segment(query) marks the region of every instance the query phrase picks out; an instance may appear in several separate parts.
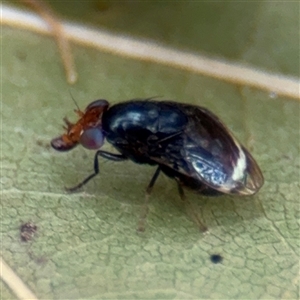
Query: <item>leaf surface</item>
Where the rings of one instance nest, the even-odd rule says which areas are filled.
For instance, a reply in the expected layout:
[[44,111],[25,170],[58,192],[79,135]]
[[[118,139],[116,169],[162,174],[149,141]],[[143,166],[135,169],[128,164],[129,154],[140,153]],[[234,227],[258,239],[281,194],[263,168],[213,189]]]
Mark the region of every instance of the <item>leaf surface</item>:
[[[96,49],[73,45],[79,76],[78,84],[70,88],[66,82],[55,44],[51,38],[10,27],[2,27],[2,69],[1,204],[1,254],[6,261],[40,299],[234,299],[298,299],[299,242],[299,103],[288,98],[270,97],[268,93],[227,83],[185,71],[101,52]],[[253,154],[261,167],[265,177],[265,185],[258,194],[251,198],[227,197],[208,198],[187,192],[192,207],[210,230],[207,234],[201,233],[184,205],[180,202],[175,183],[164,176],[160,177],[151,196],[145,234],[140,235],[135,232],[144,201],[144,191],[154,171],[152,167],[126,162],[114,163],[101,160],[101,174],[88,184],[81,193],[67,194],[63,187],[75,185],[92,171],[94,153],[79,147],[68,153],[57,153],[48,146],[52,138],[62,133],[62,118],[67,115],[71,120],[76,120],[69,90],[82,109],[94,99],[103,98],[113,103],[139,97],[146,98],[158,95],[163,98],[205,106],[218,115]],[[281,4],[255,3],[247,9],[236,3],[226,5],[222,3],[190,5],[181,14],[182,4],[149,4],[133,6],[107,3],[107,10],[99,12],[98,24],[95,20],[97,15],[93,9],[89,23],[105,26],[116,31],[158,40],[174,47],[185,48],[248,63],[284,74],[299,75],[299,59],[291,61],[299,44],[293,39],[296,3],[287,3],[275,26],[267,26],[268,22],[275,22]],[[20,241],[19,225],[30,220],[39,227],[32,241],[25,243]],[[80,16],[70,8],[68,17],[87,23],[87,15],[85,5]],[[212,264],[210,254],[220,254],[224,258],[221,264]],[[64,15],[67,9],[53,6]],[[198,20],[203,36],[193,20]],[[288,36],[280,33],[292,30]],[[104,149],[113,150],[108,143]]]

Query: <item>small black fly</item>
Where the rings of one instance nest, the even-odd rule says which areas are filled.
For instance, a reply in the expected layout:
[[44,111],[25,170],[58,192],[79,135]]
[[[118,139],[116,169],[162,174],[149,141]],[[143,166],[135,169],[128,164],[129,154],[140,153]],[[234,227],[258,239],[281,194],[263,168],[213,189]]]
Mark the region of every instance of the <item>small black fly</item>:
[[[133,100],[110,106],[106,100],[97,100],[89,104],[84,111],[76,110],[80,118],[74,125],[65,118],[66,128],[66,133],[52,140],[51,145],[56,151],[67,151],[79,144],[88,149],[97,150],[94,159],[94,172],[76,186],[67,190],[76,191],[99,173],[99,157],[114,161],[121,161],[129,159],[137,163],[158,166],[147,188],[147,193],[150,193],[158,177],[161,172],[174,179],[177,183],[180,195],[183,199],[184,194],[183,187],[187,187],[204,195],[215,195],[224,194],[245,196],[255,194],[262,186],[264,181],[262,173],[258,165],[250,153],[242,146],[218,117],[208,110],[198,106],[170,101],[157,101],[149,100]],[[117,149],[119,154],[99,150],[104,143],[105,139]]]

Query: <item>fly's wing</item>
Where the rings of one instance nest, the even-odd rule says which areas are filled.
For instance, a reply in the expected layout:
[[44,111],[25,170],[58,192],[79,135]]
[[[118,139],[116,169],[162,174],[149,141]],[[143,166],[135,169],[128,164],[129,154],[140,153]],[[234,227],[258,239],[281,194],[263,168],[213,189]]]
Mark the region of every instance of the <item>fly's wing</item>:
[[163,146],[164,153],[161,152],[160,156],[151,157],[154,161],[172,168],[177,171],[185,175],[202,182],[208,186],[220,192],[228,194],[251,195],[256,193],[263,184],[263,176],[256,162],[250,154],[233,136],[223,123],[213,114],[209,111],[203,108],[191,105],[177,104],[177,108],[180,107],[181,111],[187,116],[188,121],[184,129],[168,141],[165,139],[163,143],[169,142]]

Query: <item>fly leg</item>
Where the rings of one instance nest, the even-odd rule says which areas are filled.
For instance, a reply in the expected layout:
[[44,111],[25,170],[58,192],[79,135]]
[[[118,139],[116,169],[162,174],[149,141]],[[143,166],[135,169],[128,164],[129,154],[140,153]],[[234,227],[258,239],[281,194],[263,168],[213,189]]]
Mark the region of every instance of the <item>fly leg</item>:
[[193,219],[195,219],[196,222],[199,227],[200,231],[205,232],[208,230],[206,226],[201,221],[197,215],[194,208],[192,204],[185,196],[184,191],[182,187],[182,185],[179,180],[176,180],[178,188],[178,191],[181,199],[185,204],[187,212],[192,215]]
[[97,175],[99,174],[99,157],[102,157],[112,161],[120,161],[127,160],[127,157],[121,154],[116,154],[101,150],[98,150],[95,155],[94,158],[94,173],[91,174],[87,177],[81,182],[75,186],[70,188],[66,188],[67,191],[70,192],[74,192],[76,191],[86,184],[93,178]]
[[141,212],[137,230],[139,232],[144,232],[145,230],[145,223],[146,219],[149,209],[148,210],[149,197],[152,191],[154,185],[159,175],[161,170],[158,166],[146,190],[145,197],[145,202],[144,204]]

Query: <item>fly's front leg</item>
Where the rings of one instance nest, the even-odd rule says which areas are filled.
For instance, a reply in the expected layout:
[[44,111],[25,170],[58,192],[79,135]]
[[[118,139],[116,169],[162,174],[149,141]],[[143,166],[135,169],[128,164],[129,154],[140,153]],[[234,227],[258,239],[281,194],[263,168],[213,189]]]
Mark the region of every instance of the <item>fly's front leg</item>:
[[196,213],[196,211],[193,206],[191,202],[185,197],[185,194],[182,185],[179,180],[176,179],[178,190],[181,200],[184,202],[186,207],[187,213],[192,215],[193,219],[195,219],[196,222],[199,227],[200,231],[205,232],[208,230],[207,228],[201,221]]
[[75,192],[90,181],[93,178],[97,175],[99,174],[99,156],[107,159],[113,161],[119,161],[128,160],[126,159],[128,158],[121,154],[116,154],[101,150],[98,150],[95,155],[94,158],[94,173],[91,174],[87,177],[81,182],[75,186],[70,188],[66,188],[67,191],[70,192]]
[[142,211],[140,215],[140,219],[139,219],[137,231],[140,232],[144,232],[145,230],[145,223],[146,219],[149,209],[148,210],[149,197],[152,191],[154,185],[159,175],[161,170],[158,166],[146,190],[145,197],[145,202],[143,206]]

